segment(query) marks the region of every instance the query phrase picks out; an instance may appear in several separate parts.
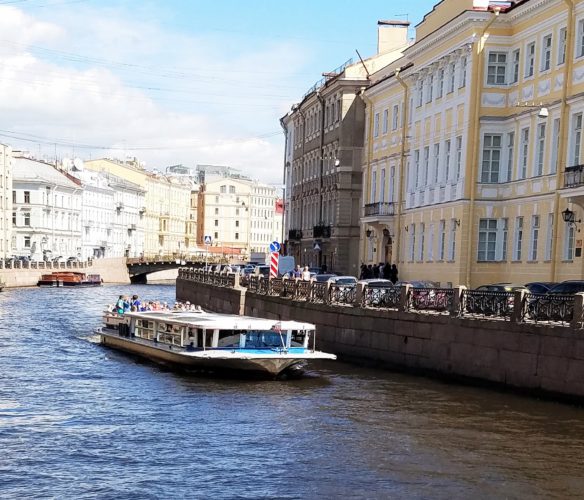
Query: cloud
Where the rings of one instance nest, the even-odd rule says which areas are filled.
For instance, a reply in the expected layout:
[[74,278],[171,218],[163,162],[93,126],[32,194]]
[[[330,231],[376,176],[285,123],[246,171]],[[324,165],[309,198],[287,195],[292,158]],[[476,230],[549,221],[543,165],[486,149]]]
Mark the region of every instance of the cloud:
[[288,43],[272,43],[258,47],[235,47],[237,40],[222,42],[220,35],[204,37],[182,33],[152,21],[156,17],[152,11],[137,12],[120,9],[87,7],[71,10],[53,20],[48,10],[42,20],[14,7],[0,6],[0,38],[6,36],[0,43],[0,107],[4,111],[0,141],[50,157],[54,155],[88,157],[133,155],[153,169],[179,163],[191,166],[198,163],[230,165],[253,177],[272,183],[281,183],[283,140],[278,120],[289,108],[300,87],[295,75],[305,63],[301,50]]

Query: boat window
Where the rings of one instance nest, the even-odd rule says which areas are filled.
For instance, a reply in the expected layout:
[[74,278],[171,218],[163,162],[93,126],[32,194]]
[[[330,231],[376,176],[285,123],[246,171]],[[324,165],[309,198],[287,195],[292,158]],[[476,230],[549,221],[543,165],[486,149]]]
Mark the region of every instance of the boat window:
[[154,323],[153,321],[144,320],[139,318],[136,322],[135,332],[134,333],[136,337],[138,337],[150,340],[154,339],[155,336]]
[[282,341],[285,340],[285,334],[280,335],[279,333],[272,331],[246,331],[245,348],[279,348],[283,347]]
[[180,325],[169,323],[162,323],[158,323],[158,341],[161,342],[176,345],[181,345],[181,335],[184,328]]
[[291,346],[294,347],[304,346],[304,342],[306,334],[306,332],[302,330],[294,330],[292,331],[291,342]]
[[218,347],[239,347],[240,343],[240,330],[220,330],[219,333]]

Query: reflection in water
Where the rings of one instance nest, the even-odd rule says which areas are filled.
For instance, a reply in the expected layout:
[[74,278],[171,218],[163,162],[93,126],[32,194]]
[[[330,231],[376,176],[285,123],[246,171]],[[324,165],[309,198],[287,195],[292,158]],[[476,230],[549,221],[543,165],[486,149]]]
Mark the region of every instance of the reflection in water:
[[11,290],[0,293],[0,447],[0,494],[1,498],[45,497],[164,498],[173,497],[222,498],[468,498],[563,498],[579,496],[584,486],[584,409],[485,390],[446,384],[424,378],[358,368],[338,363],[315,365],[307,378],[291,381],[247,381],[201,378],[174,373],[90,342],[104,305],[113,302],[119,293],[137,293],[146,298],[174,301],[174,286],[107,286],[98,290],[36,289]]

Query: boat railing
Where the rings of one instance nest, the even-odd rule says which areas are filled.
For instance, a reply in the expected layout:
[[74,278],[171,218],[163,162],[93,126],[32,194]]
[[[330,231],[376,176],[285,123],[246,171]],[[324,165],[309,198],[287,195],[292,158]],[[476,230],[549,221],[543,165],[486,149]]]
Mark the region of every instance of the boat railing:
[[249,276],[245,284],[240,282],[239,277],[235,275],[220,276],[215,273],[208,273],[198,270],[183,268],[179,270],[179,279],[195,281],[228,288],[245,287],[247,293],[266,295],[297,301],[327,304],[333,306],[350,306],[371,309],[401,311],[410,313],[448,315],[455,317],[482,320],[507,321],[517,323],[544,323],[584,330],[584,292],[572,295],[531,294],[523,290],[512,292],[484,291],[469,290],[464,286],[446,288],[440,287],[417,288],[407,284],[403,286],[372,286],[360,283],[355,286],[345,286],[312,281],[304,281],[298,278],[267,279],[261,276]]

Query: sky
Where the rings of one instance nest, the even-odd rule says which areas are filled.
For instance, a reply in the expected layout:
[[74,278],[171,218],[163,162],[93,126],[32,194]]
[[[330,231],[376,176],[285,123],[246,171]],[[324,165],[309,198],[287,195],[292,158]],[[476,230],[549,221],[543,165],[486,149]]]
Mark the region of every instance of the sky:
[[135,157],[149,169],[165,170],[166,166],[180,164],[191,167],[201,164],[227,165],[268,184],[281,185],[284,148],[284,138],[279,120],[326,71],[330,71],[360,53],[364,58],[376,53],[377,19],[407,19],[415,26],[438,0],[410,0],[405,4],[397,1],[297,0],[293,3],[276,0],[168,0],[155,2],[131,0],[0,0],[0,142],[50,161],[56,158],[118,158]]

